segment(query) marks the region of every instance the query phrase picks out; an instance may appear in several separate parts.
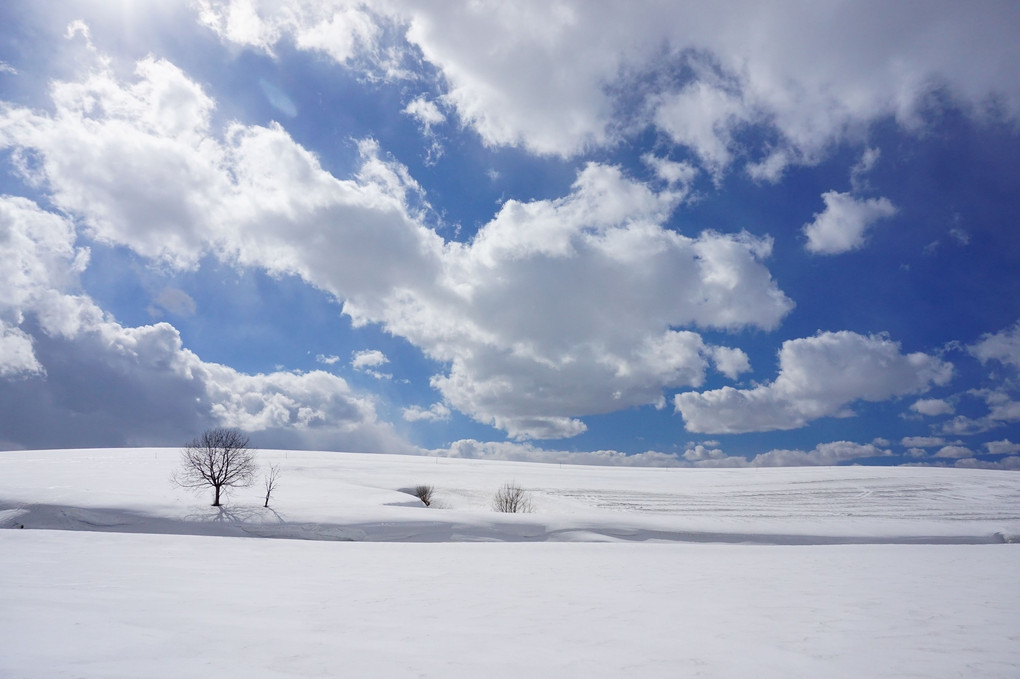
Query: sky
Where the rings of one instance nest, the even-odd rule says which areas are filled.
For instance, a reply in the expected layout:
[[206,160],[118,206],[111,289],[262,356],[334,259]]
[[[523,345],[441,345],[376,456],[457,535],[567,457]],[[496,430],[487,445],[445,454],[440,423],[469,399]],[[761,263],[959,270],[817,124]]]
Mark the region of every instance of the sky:
[[1010,2],[775,2],[680,3],[319,1],[8,0],[0,12],[0,449],[180,445],[210,426],[240,427],[261,447],[630,465],[759,466],[863,463],[1020,468],[1020,70],[1020,5]]

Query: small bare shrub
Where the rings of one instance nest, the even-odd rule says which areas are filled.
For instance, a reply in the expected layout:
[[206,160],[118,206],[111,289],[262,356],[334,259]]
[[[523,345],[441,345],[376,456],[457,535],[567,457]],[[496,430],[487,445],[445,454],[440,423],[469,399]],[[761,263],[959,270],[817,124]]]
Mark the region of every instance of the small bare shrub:
[[435,486],[422,484],[415,487],[413,494],[421,500],[426,507],[431,506]]
[[268,508],[272,492],[277,488],[280,472],[280,468],[278,465],[270,464],[269,469],[269,473],[264,477],[265,499],[264,507]]
[[495,511],[506,513],[529,513],[535,510],[534,508],[530,493],[515,482],[507,482],[497,491],[493,499],[493,507]]

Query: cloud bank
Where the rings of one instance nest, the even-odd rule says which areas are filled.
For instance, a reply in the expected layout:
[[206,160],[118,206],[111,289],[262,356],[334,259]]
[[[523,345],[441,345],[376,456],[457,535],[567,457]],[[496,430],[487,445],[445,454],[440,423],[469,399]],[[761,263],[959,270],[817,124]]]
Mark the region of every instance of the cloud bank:
[[[568,156],[616,142],[627,128],[650,125],[693,153],[705,169],[716,176],[738,161],[757,178],[775,181],[790,164],[814,164],[841,140],[861,138],[868,122],[891,117],[908,130],[923,127],[923,112],[933,94],[944,93],[979,115],[997,106],[1012,117],[1020,111],[1020,87],[1012,71],[1020,56],[1011,28],[1020,20],[1020,10],[1008,3],[996,3],[994,12],[978,12],[959,4],[939,2],[921,13],[899,3],[865,2],[821,5],[737,3],[724,5],[647,4],[638,7],[569,2],[524,2],[511,6],[464,3],[421,4],[397,0],[368,4],[340,1],[290,6],[247,0],[201,0],[202,20],[225,40],[270,51],[286,37],[302,48],[318,51],[348,67],[393,78],[407,77],[399,62],[421,58],[437,70],[445,86],[443,101],[490,146],[522,146],[535,153]],[[767,144],[748,144],[740,134],[752,123],[769,129]],[[624,96],[639,114],[629,122],[618,119]],[[668,83],[654,77],[669,72]]]
[[[581,2],[431,5],[397,0],[275,3],[264,0],[199,0],[195,6],[207,40],[259,51],[261,61],[306,51],[364,83],[400,84],[393,116],[427,142],[425,166],[432,169],[455,131],[468,131],[489,148],[571,168],[573,184],[541,199],[500,198],[498,210],[476,221],[471,239],[450,241],[427,192],[379,140],[359,138],[354,159],[321,158],[297,140],[309,107],[277,79],[261,77],[255,96],[286,124],[229,121],[209,83],[154,55],[125,68],[99,52],[84,21],[68,28],[88,49],[77,75],[51,80],[48,95],[0,104],[0,147],[34,199],[0,198],[0,253],[6,274],[0,306],[0,388],[9,406],[83,422],[88,437],[116,431],[117,412],[149,424],[123,427],[122,439],[143,442],[144,431],[191,430],[208,422],[237,424],[277,437],[394,449],[410,447],[377,419],[374,400],[326,371],[248,375],[194,356],[169,322],[130,328],[104,313],[80,288],[92,246],[125,249],[145,264],[173,272],[193,271],[210,261],[298,278],[333,298],[357,328],[369,326],[407,342],[429,360],[433,392],[402,412],[405,422],[443,422],[456,410],[518,441],[476,448],[483,455],[540,454],[526,440],[567,438],[587,431],[585,417],[671,403],[691,433],[733,433],[794,429],[824,417],[850,417],[854,404],[912,397],[903,421],[931,423],[933,439],[986,431],[1020,419],[1010,376],[1020,362],[1018,327],[985,336],[966,349],[999,379],[992,387],[944,397],[916,398],[949,381],[953,366],[931,353],[907,353],[887,335],[831,331],[782,342],[774,381],[737,383],[752,371],[751,356],[734,344],[778,330],[795,306],[769,267],[773,252],[788,253],[781,231],[775,241],[753,222],[692,223],[686,216],[706,191],[730,181],[762,191],[794,169],[867,147],[850,173],[848,189],[822,192],[823,207],[805,224],[810,208],[788,225],[813,255],[834,255],[859,250],[908,206],[877,195],[865,179],[882,154],[871,134],[890,127],[920,137],[944,106],[971,120],[1015,123],[1020,106],[1020,86],[1014,74],[1020,51],[1010,31],[1020,10],[1006,3],[987,13],[939,2],[922,15],[901,6],[872,2],[849,5],[597,6]],[[149,314],[184,324],[199,308],[190,295],[169,286],[153,296]],[[381,378],[388,357],[373,349],[341,359],[323,353],[321,363]],[[848,460],[853,443],[810,450],[773,450],[751,461]],[[688,464],[738,464],[711,445],[670,457]],[[937,449],[943,460],[964,460],[978,448],[949,441]],[[969,223],[947,230],[958,241],[979,244],[982,235]],[[617,152],[639,138],[646,147],[627,164]],[[102,400],[88,380],[115,385],[115,398]],[[968,399],[984,402],[989,414],[975,418]],[[0,68],[0,77],[19,77],[20,65]],[[161,389],[142,394],[146,379]]]
[[[664,402],[664,389],[700,385],[710,365],[731,378],[748,369],[741,350],[706,344],[698,333],[676,327],[734,330],[745,327],[773,329],[794,305],[777,287],[763,263],[772,251],[769,238],[705,231],[689,237],[663,227],[684,191],[656,190],[624,175],[617,167],[593,163],[581,170],[569,194],[558,199],[528,202],[508,201],[469,243],[446,242],[422,221],[421,192],[404,167],[386,158],[374,141],[361,142],[361,166],[351,179],[336,179],[280,127],[233,124],[220,134],[211,129],[210,114],[215,104],[194,81],[169,62],[149,58],[138,63],[133,82],[121,82],[108,72],[94,72],[83,80],[52,85],[53,113],[9,107],[0,120],[0,144],[38,157],[37,173],[60,209],[79,217],[93,240],[127,247],[166,266],[187,270],[209,254],[228,262],[298,276],[337,298],[356,325],[376,322],[450,368],[432,379],[447,403],[518,438],[571,436],[585,429],[578,416]],[[6,343],[16,348],[17,336],[8,331]]]
[[202,428],[219,425],[240,427],[256,434],[261,444],[304,446],[318,442],[343,441],[353,448],[411,450],[385,423],[378,421],[372,400],[354,393],[343,379],[320,371],[247,375],[223,365],[205,362],[183,347],[178,331],[167,323],[127,328],[104,313],[89,297],[76,292],[77,278],[88,262],[88,249],[76,247],[72,222],[42,209],[29,199],[6,196],[0,198],[0,258],[9,273],[0,281],[0,406],[5,414],[4,447],[34,446],[149,445],[184,439]]
[[612,450],[602,450],[586,452],[573,452],[541,449],[526,443],[504,442],[480,442],[470,438],[455,442],[447,448],[432,450],[426,454],[460,458],[571,464],[590,464],[610,466],[733,468],[788,466],[828,466],[842,464],[858,460],[891,455],[891,451],[874,445],[840,441],[820,444],[810,451],[774,449],[749,458],[728,455],[718,448],[710,448],[700,444],[690,446],[683,454],[652,451],[629,455]]

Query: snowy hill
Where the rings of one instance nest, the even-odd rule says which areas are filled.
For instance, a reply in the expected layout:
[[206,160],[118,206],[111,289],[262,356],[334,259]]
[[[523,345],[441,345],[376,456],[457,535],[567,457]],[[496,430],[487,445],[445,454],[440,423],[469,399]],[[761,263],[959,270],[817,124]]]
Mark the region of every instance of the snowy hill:
[[[233,490],[222,508],[210,508],[212,493],[184,491],[168,482],[180,459],[176,449],[7,452],[0,454],[0,525],[80,530],[373,541],[555,540],[564,541],[648,540],[820,544],[847,542],[964,543],[1004,542],[1020,534],[1020,474],[981,470],[891,467],[814,467],[757,469],[685,469],[619,468],[324,452],[262,451],[257,455],[263,467],[277,463],[283,472],[269,509],[265,509],[262,486]],[[513,480],[530,492],[536,511],[526,515],[494,514],[490,503],[499,486]],[[408,491],[421,483],[435,487],[434,505],[428,509]]]
[[[260,486],[232,491],[222,509],[210,507],[211,493],[192,494],[168,483],[180,457],[174,449],[0,452],[0,526],[16,529],[0,531],[0,677],[309,677],[318,676],[553,677],[631,676],[776,677],[1020,677],[1020,546],[1012,543],[1020,533],[1020,474],[994,471],[895,467],[851,467],[713,470],[614,468],[312,452],[260,451],[259,462],[280,464],[282,476],[267,510]],[[497,514],[490,507],[494,491],[511,479],[530,491],[536,510],[529,514]],[[434,506],[428,508],[406,491],[421,483],[435,486]],[[229,536],[302,539],[239,541]]]

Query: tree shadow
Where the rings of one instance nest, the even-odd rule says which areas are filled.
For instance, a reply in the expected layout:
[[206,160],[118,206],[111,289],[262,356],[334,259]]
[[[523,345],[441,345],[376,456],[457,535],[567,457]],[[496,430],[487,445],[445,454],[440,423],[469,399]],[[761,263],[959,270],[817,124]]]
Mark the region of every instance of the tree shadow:
[[259,507],[231,506],[222,505],[217,507],[210,507],[209,511],[202,513],[193,513],[186,516],[185,520],[189,521],[236,524],[240,525],[249,524],[259,524],[270,523],[285,524],[286,520],[273,508]]

